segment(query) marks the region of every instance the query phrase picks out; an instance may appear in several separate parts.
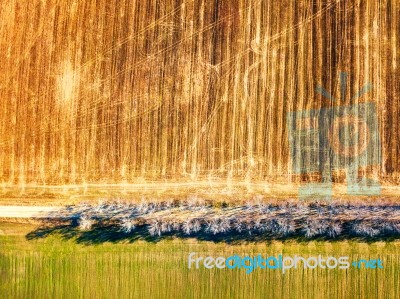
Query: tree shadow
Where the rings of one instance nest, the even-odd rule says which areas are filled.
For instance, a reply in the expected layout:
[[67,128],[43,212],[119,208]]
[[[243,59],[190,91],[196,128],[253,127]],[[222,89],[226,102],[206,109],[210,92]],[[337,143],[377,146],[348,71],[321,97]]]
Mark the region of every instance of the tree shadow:
[[161,235],[151,235],[146,224],[142,225],[136,226],[134,230],[128,233],[121,231],[120,227],[116,225],[97,225],[86,231],[80,229],[74,222],[68,224],[64,223],[45,223],[40,227],[26,235],[26,240],[42,239],[51,236],[57,236],[64,240],[72,240],[78,244],[91,245],[106,243],[133,243],[137,241],[145,241],[151,243],[156,243],[163,240],[178,239],[195,239],[199,241],[204,241],[216,243],[225,243],[230,245],[250,243],[264,243],[268,244],[274,240],[283,241],[295,241],[299,243],[307,243],[311,241],[318,241],[333,242],[347,240],[360,241],[370,243],[381,241],[389,242],[400,239],[399,234],[382,234],[378,236],[355,236],[349,231],[344,231],[340,236],[334,237],[321,236],[305,237],[302,231],[298,230],[286,235],[277,235],[270,232],[254,232],[254,233],[231,231],[223,233],[212,234],[208,232],[202,231],[188,235],[180,231],[173,231],[165,233]]

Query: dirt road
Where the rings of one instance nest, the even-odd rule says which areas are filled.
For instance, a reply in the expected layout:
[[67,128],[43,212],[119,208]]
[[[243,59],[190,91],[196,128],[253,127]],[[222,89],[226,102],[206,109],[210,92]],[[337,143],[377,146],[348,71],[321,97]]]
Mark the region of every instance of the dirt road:
[[0,218],[41,218],[48,217],[49,213],[55,211],[59,209],[59,207],[41,206],[0,206]]

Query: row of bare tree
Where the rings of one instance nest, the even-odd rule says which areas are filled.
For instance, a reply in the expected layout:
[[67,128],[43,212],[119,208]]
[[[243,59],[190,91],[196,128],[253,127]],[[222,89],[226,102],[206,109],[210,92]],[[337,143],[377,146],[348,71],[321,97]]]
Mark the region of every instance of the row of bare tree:
[[139,204],[132,204],[112,202],[103,202],[96,205],[83,204],[64,208],[49,216],[53,218],[72,220],[84,231],[97,228],[118,227],[121,232],[129,234],[144,227],[151,236],[171,235],[192,236],[201,234],[212,235],[259,235],[271,238],[278,238],[294,236],[303,236],[307,238],[322,237],[330,238],[345,237],[400,237],[400,206],[395,204],[336,202],[317,201],[303,202],[268,202],[260,200],[243,205],[228,205],[216,206],[209,202],[198,200],[187,201],[143,202]]

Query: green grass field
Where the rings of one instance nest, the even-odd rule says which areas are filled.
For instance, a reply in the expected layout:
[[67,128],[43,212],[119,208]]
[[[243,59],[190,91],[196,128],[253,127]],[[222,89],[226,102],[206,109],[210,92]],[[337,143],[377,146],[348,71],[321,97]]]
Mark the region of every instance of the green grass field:
[[[400,242],[381,242],[367,243],[351,241],[329,242],[320,241],[305,242],[289,241],[285,242],[275,241],[265,243],[232,245],[217,243],[172,239],[153,243],[142,241],[131,243],[105,243],[97,245],[87,245],[77,244],[74,239],[66,240],[56,235],[52,235],[47,238],[27,241],[24,235],[35,228],[32,224],[20,224],[0,223],[0,290],[1,298],[159,298],[400,298],[399,282]],[[303,256],[330,255],[337,257],[341,255],[349,256],[350,260],[362,258],[371,259],[381,258],[384,263],[384,269],[356,269],[351,267],[347,270],[331,269],[290,269],[283,275],[280,270],[256,269],[250,274],[245,274],[245,269],[188,269],[188,255],[191,251],[203,256],[256,255],[292,255],[299,254]]]

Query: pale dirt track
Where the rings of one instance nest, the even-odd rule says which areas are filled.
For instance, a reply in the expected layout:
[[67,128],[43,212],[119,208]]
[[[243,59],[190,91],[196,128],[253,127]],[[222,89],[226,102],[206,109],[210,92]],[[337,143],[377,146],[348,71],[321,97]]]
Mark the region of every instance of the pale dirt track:
[[41,206],[40,206],[0,206],[0,218],[47,218],[50,212],[58,211],[59,207]]
[[[184,200],[190,197],[199,197],[207,200],[233,202],[241,201],[244,203],[259,195],[268,200],[276,200],[297,199],[299,188],[302,184],[291,184],[273,183],[264,181],[244,182],[239,180],[225,181],[212,180],[207,181],[188,181],[166,182],[156,181],[152,182],[123,184],[98,184],[51,186],[46,186],[31,184],[20,187],[13,185],[6,185],[0,186],[0,207],[5,206],[39,206],[55,207],[78,204],[83,202],[96,203],[100,200],[121,200],[133,203],[139,203],[144,199],[150,201],[176,199]],[[400,186],[383,184],[380,196],[370,197],[363,196],[363,199],[374,203],[382,198],[398,203],[400,196]],[[357,197],[347,195],[347,184],[334,184],[333,189],[333,197],[340,199],[357,200]]]

